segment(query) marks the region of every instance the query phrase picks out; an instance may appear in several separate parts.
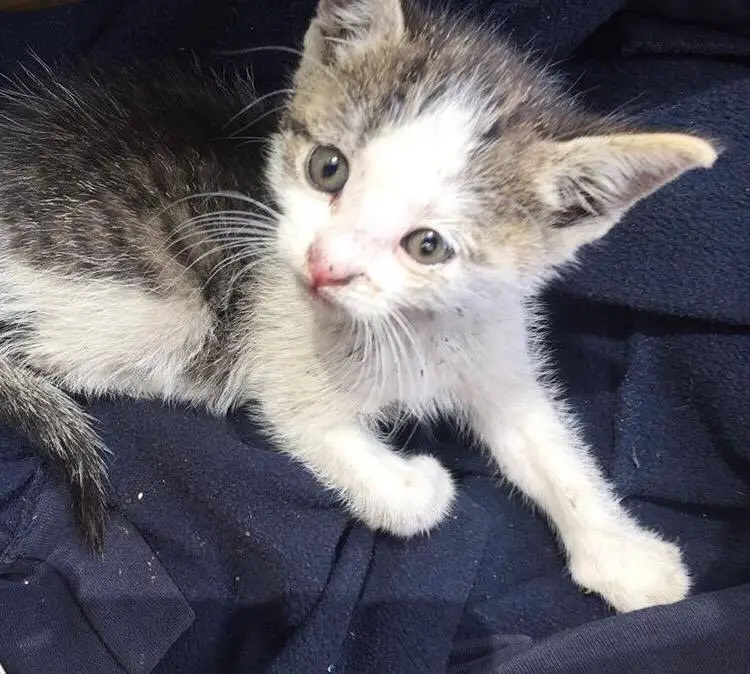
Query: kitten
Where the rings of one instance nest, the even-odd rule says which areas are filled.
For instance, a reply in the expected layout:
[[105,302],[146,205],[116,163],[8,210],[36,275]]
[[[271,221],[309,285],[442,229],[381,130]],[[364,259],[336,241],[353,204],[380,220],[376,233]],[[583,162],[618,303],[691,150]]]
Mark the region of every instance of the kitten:
[[240,139],[264,134],[251,122],[254,103],[247,81],[223,87],[210,75],[174,74],[157,83],[127,79],[100,84],[93,73],[65,86],[47,72],[5,94],[0,152],[0,319],[6,326],[0,363],[0,414],[65,467],[87,539],[101,546],[105,505],[104,447],[71,394],[111,393],[195,403],[218,415],[255,401],[271,438],[339,495],[351,514],[373,529],[408,538],[433,529],[449,514],[456,489],[449,473],[433,456],[401,456],[374,430],[399,409],[426,420],[448,413],[485,445],[505,477],[545,513],[558,532],[575,581],[622,611],[680,600],[689,591],[689,576],[677,547],[639,525],[621,506],[551,381],[535,330],[540,322],[534,300],[547,280],[583,246],[600,238],[638,201],[690,169],[712,166],[718,153],[710,143],[692,135],[641,132],[580,110],[555,81],[496,35],[465,20],[427,10],[405,0],[320,0],[277,132],[271,133],[265,180],[260,177],[258,148]]

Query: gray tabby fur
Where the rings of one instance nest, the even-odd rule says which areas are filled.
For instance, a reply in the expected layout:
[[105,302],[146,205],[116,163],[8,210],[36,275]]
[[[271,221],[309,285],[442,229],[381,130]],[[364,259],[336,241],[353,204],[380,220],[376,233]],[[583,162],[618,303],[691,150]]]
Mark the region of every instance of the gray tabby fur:
[[[489,29],[398,0],[320,0],[276,133],[264,131],[262,117],[246,78],[223,84],[212,74],[188,69],[156,79],[88,73],[64,81],[44,69],[21,78],[1,97],[0,126],[0,321],[5,327],[0,358],[0,409],[4,418],[65,468],[86,537],[98,549],[103,541],[106,475],[103,448],[85,414],[68,394],[116,394],[190,403],[220,414],[258,400],[262,423],[279,448],[301,461],[368,527],[409,537],[434,528],[449,513],[456,487],[446,470],[431,456],[400,456],[373,429],[397,407],[424,420],[449,412],[482,442],[507,478],[547,514],[560,536],[574,579],[622,611],[676,600],[688,593],[689,577],[677,547],[641,526],[620,506],[556,391],[535,334],[539,319],[534,299],[546,281],[584,245],[601,237],[639,200],[690,169],[713,164],[717,152],[702,139],[682,134],[647,134],[582,111],[555,79]],[[457,250],[456,261],[435,268],[416,268],[383,245],[417,226],[440,230]],[[303,164],[315,144],[335,144],[350,160],[351,176],[339,199],[330,199],[308,185]],[[311,297],[305,257],[320,244],[335,265],[355,266],[354,281]],[[268,138],[269,153],[241,136]],[[394,270],[380,280],[372,258]]]

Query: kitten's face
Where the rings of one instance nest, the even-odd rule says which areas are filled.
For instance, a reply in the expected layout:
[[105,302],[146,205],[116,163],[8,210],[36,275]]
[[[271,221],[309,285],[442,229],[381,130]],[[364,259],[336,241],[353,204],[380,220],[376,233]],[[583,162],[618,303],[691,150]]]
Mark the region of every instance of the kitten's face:
[[508,46],[471,27],[464,27],[446,18],[402,11],[400,0],[322,0],[306,39],[305,54],[295,80],[295,93],[270,161],[270,179],[283,214],[278,233],[281,253],[301,281],[320,298],[360,317],[383,315],[408,307],[425,310],[468,305],[477,294],[490,294],[500,283],[526,290],[535,287],[551,267],[570,258],[579,246],[601,236],[634,202],[691,167],[710,164],[716,156],[709,144],[691,137],[663,134],[612,134],[614,130],[576,110],[546,76],[531,67]]
[[[318,294],[359,314],[390,312],[393,308],[409,306],[427,309],[442,302],[458,302],[481,264],[480,243],[468,223],[477,219],[466,177],[471,161],[471,114],[457,106],[442,108],[401,123],[382,124],[370,137],[362,138],[346,125],[337,130],[312,127],[310,133],[313,138],[289,137],[284,144],[284,175],[281,191],[283,218],[278,236],[283,252],[304,283],[318,283]],[[328,192],[331,171],[335,182],[344,182],[342,189]]]

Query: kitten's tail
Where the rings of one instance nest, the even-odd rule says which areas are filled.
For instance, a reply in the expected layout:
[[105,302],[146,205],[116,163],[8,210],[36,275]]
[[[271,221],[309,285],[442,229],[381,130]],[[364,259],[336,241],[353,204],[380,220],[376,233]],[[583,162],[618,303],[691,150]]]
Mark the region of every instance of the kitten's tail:
[[96,553],[102,549],[107,510],[106,495],[107,478],[104,457],[108,451],[92,427],[90,418],[73,399],[44,377],[4,356],[0,356],[0,419],[22,434],[48,457],[61,466],[70,485],[76,515],[87,543]]

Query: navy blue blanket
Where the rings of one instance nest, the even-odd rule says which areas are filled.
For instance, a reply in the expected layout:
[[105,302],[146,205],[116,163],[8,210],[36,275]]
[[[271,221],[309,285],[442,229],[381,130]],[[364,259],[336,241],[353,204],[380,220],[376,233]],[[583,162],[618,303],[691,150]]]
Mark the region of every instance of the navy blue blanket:
[[[550,339],[562,378],[604,465],[634,513],[683,545],[696,581],[696,596],[677,605],[614,617],[596,597],[583,595],[569,582],[554,538],[543,520],[500,486],[482,457],[461,447],[447,429],[417,433],[412,444],[437,451],[461,484],[458,515],[425,540],[401,542],[354,525],[304,470],[268,447],[240,415],[221,421],[191,410],[133,401],[97,401],[90,405],[113,452],[112,483],[117,515],[110,526],[104,561],[91,561],[74,536],[67,497],[58,479],[11,430],[0,429],[0,662],[10,674],[115,673],[141,674],[350,672],[355,674],[608,672],[732,673],[750,671],[750,336],[750,10],[745,0],[474,0],[479,17],[492,11],[521,44],[529,44],[563,67],[591,106],[605,112],[624,108],[653,128],[693,128],[715,136],[729,148],[712,172],[693,172],[635,209],[603,245],[586,252],[580,268],[551,290],[546,299],[553,316]],[[30,47],[46,61],[81,56],[133,60],[187,50],[213,60],[217,50],[273,44],[296,46],[314,7],[313,0],[268,3],[249,0],[88,0],[77,5],[27,14],[0,14],[0,72],[9,72]],[[248,57],[262,93],[280,85],[294,58],[270,51]]]

